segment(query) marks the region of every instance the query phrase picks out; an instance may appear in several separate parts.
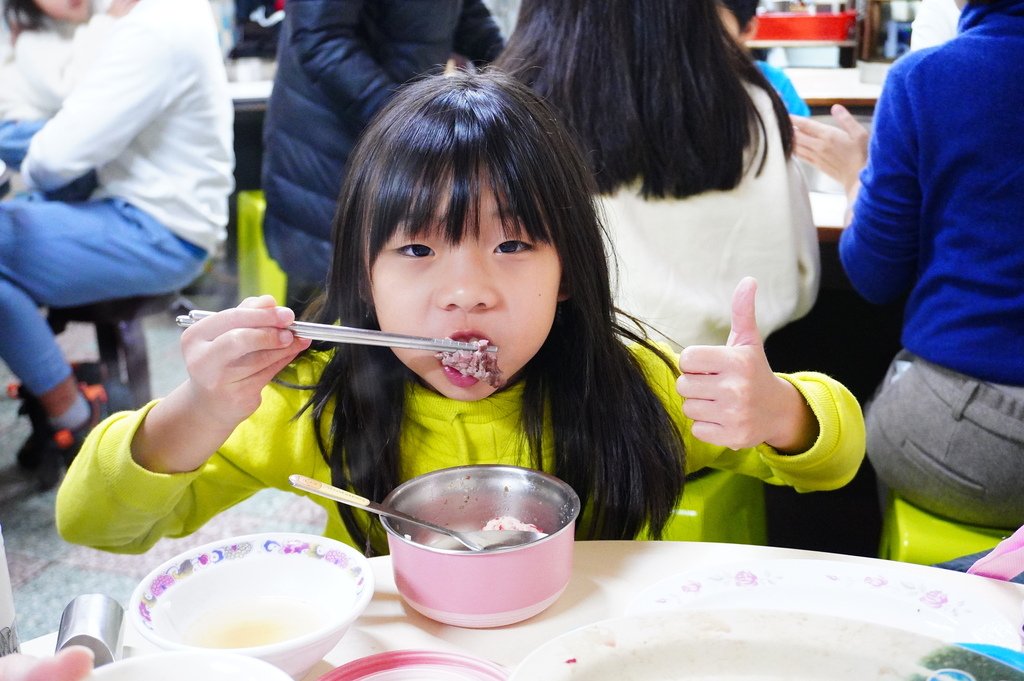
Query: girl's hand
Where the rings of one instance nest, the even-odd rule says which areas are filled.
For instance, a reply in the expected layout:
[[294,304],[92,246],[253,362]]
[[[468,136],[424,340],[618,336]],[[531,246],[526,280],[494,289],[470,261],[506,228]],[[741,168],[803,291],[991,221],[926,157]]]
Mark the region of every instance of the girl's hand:
[[692,434],[703,441],[733,449],[743,449],[766,443],[783,452],[802,452],[810,447],[817,435],[817,421],[799,393],[789,382],[775,375],[768,363],[755,319],[756,280],[747,276],[738,285],[733,296],[731,333],[725,346],[689,346],[680,355],[679,366],[682,373],[677,382],[677,391],[685,398],[682,412],[693,421]]
[[246,298],[237,308],[223,311],[198,321],[183,332],[181,344],[189,379],[152,408],[133,439],[131,446],[133,459],[141,466],[155,472],[169,473],[191,471],[204,464],[240,423],[257,409],[261,402],[261,391],[279,371],[310,345],[311,340],[299,338],[286,328],[295,320],[293,310],[277,306],[273,296]]
[[128,14],[137,4],[139,0],[112,0],[112,1],[107,11],[107,14],[115,18],[119,18]]
[[209,415],[215,415],[232,429],[260,406],[262,388],[300,352],[308,348],[311,341],[296,336],[286,328],[295,320],[294,311],[277,305],[271,295],[245,299],[238,307],[220,312],[194,324],[183,332],[181,341],[182,351],[189,376],[187,383],[196,406]]

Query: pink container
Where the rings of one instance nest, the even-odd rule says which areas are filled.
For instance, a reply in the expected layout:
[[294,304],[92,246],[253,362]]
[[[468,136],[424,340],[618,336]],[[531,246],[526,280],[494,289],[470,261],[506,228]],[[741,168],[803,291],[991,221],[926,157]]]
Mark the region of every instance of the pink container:
[[852,39],[855,29],[858,13],[855,9],[837,13],[773,12],[758,14],[759,23],[753,40],[773,40],[842,41]]
[[409,513],[457,530],[480,530],[489,519],[509,515],[536,526],[549,536],[528,544],[475,552],[464,549],[448,537],[389,518],[381,518],[388,535],[396,586],[408,605],[431,619],[452,625],[479,628],[500,626],[522,621],[544,610],[558,599],[571,578],[575,523],[580,510],[579,498],[565,482],[535,470],[510,466],[481,465],[443,469],[410,480],[393,490],[383,502]]

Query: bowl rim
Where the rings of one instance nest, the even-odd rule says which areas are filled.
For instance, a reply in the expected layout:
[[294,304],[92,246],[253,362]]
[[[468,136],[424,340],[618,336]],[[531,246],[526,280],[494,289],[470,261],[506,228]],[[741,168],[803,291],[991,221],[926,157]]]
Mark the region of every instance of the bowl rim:
[[[364,555],[349,545],[325,536],[298,532],[272,531],[227,537],[192,547],[164,561],[144,576],[132,591],[127,608],[130,621],[135,629],[148,641],[164,651],[220,651],[261,658],[306,647],[330,635],[337,630],[349,627],[363,613],[373,596],[376,587],[372,566]],[[142,598],[156,578],[186,561],[211,550],[242,543],[264,543],[271,540],[281,542],[304,542],[345,553],[350,561],[354,561],[358,565],[363,582],[362,590],[347,617],[343,620],[324,625],[302,635],[282,641],[257,646],[226,648],[216,648],[194,645],[168,639],[147,626],[141,613]],[[353,569],[350,562],[347,570]]]
[[260,678],[265,680],[271,677],[276,681],[292,678],[284,670],[262,659],[227,649],[203,648],[191,648],[184,649],[162,650],[144,655],[124,657],[108,665],[96,668],[85,681],[105,681],[108,675],[112,677],[120,676],[122,671],[137,672],[133,667],[157,664],[166,660],[177,662],[181,660],[205,662],[230,659],[235,664],[248,667],[240,671],[249,673],[260,672]]
[[403,490],[432,477],[439,477],[443,475],[458,475],[466,471],[493,470],[503,469],[512,473],[521,474],[525,473],[542,479],[546,482],[566,492],[571,503],[569,520],[562,527],[542,538],[526,544],[489,548],[479,551],[470,551],[460,548],[448,549],[425,545],[411,540],[391,526],[389,517],[380,516],[380,521],[389,536],[410,546],[435,553],[468,556],[486,556],[532,548],[550,541],[567,531],[575,532],[575,524],[581,512],[581,502],[577,493],[568,483],[558,477],[538,469],[508,464],[469,464],[460,466],[441,468],[418,475],[403,482],[391,490],[385,497],[382,503],[386,505],[391,503],[393,498]]

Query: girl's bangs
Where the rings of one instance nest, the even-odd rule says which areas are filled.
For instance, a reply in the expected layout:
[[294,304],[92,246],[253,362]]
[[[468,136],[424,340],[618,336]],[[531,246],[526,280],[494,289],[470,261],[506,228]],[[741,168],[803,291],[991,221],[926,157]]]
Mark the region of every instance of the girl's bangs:
[[443,110],[443,116],[428,112],[404,125],[386,160],[382,158],[375,200],[371,201],[371,260],[397,232],[412,237],[424,234],[438,234],[450,243],[456,244],[479,234],[481,215],[481,202],[484,192],[490,191],[494,197],[500,219],[508,238],[524,238],[549,243],[553,241],[544,195],[535,176],[539,158],[509,143],[510,131],[492,117],[482,116],[471,110]]

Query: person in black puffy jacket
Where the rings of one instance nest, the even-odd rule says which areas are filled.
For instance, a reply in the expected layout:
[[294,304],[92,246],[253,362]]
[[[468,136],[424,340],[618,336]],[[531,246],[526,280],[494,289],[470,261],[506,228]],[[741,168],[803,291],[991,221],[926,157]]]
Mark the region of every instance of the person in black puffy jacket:
[[363,128],[400,86],[424,74],[440,71],[453,54],[479,65],[494,59],[504,47],[500,31],[482,0],[288,0],[277,57],[278,66],[265,120],[262,182],[267,205],[263,230],[269,252],[289,277],[289,299],[301,305],[308,294],[320,288],[328,270],[331,251],[330,228],[349,153]]

